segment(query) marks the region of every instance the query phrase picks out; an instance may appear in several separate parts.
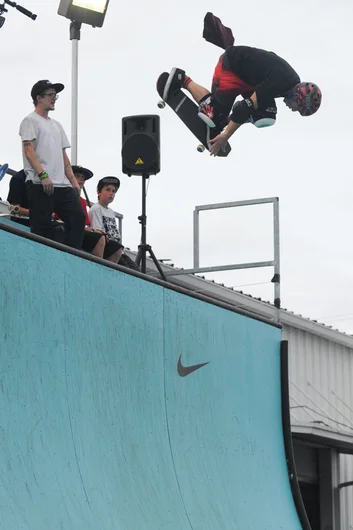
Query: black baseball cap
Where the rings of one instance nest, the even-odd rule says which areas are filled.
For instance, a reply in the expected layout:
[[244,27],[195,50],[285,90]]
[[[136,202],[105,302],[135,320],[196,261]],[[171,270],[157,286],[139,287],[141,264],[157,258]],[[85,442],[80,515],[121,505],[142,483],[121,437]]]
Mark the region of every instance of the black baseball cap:
[[33,85],[31,92],[31,96],[34,102],[36,98],[36,97],[41,94],[46,90],[52,88],[58,93],[62,91],[65,88],[63,84],[59,83],[52,83],[48,80],[41,80],[39,81]]
[[74,174],[77,173],[81,173],[84,177],[85,181],[93,177],[93,172],[88,169],[81,166],[76,165],[72,165],[72,169]]
[[120,180],[116,177],[112,176],[109,176],[105,177],[100,180],[99,181],[97,185],[97,191],[100,192],[105,185],[113,184],[116,188],[116,190],[118,190],[120,186]]

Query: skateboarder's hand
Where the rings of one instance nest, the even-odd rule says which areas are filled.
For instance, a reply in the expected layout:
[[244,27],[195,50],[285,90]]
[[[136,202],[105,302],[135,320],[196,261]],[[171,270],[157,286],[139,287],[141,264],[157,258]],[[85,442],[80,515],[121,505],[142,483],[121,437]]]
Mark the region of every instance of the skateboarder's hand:
[[210,155],[213,156],[217,156],[220,151],[225,151],[228,140],[228,136],[226,134],[222,133],[209,141],[210,145],[211,143],[210,151]]
[[44,193],[49,196],[53,194],[54,190],[53,182],[51,181],[49,177],[42,180],[41,181],[41,185],[42,183]]

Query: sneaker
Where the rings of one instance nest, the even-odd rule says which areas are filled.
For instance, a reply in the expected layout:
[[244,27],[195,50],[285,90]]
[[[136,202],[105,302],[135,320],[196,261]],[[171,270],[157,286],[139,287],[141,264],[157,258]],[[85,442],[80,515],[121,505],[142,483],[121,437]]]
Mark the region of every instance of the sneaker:
[[211,128],[216,128],[221,131],[226,127],[229,122],[229,117],[219,110],[214,103],[214,98],[211,94],[207,94],[199,103],[199,108],[198,117]]
[[165,85],[163,93],[163,100],[167,102],[169,92],[171,88],[176,88],[180,89],[185,87],[185,71],[179,68],[175,67],[171,69],[171,71]]
[[215,116],[215,109],[212,103],[212,98],[211,94],[207,94],[199,103],[199,109],[198,114],[199,118],[203,121],[211,128],[212,128],[216,127]]

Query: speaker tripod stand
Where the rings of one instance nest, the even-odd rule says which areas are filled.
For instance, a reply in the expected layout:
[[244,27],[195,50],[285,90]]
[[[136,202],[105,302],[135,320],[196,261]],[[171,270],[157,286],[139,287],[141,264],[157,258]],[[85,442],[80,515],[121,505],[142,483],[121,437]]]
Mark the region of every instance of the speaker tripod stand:
[[141,243],[138,247],[138,251],[135,262],[139,267],[141,263],[141,272],[146,274],[146,253],[148,252],[154,263],[161,277],[164,281],[168,281],[152,249],[151,245],[147,244],[146,240],[147,236],[146,223],[147,225],[146,204],[146,182],[150,175],[142,174],[142,215],[138,217],[138,219],[141,225]]

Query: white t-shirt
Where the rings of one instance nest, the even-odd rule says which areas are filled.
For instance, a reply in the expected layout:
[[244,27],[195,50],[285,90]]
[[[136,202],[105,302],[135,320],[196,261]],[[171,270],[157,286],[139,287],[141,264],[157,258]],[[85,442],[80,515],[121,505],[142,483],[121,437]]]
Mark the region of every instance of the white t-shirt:
[[112,240],[121,243],[121,236],[119,230],[117,226],[115,215],[113,211],[109,208],[105,207],[97,203],[90,208],[89,215],[91,226],[92,228],[104,231],[108,236]]
[[23,141],[34,141],[34,148],[35,152],[38,157],[43,168],[48,174],[55,187],[66,187],[71,185],[65,174],[63,154],[63,149],[70,147],[68,139],[61,124],[53,119],[46,119],[35,112],[31,112],[21,123],[19,133],[22,140],[22,151],[24,168],[26,175],[26,181],[30,180],[38,184],[41,182],[36,173],[29,163],[25,155],[23,145]]

